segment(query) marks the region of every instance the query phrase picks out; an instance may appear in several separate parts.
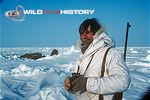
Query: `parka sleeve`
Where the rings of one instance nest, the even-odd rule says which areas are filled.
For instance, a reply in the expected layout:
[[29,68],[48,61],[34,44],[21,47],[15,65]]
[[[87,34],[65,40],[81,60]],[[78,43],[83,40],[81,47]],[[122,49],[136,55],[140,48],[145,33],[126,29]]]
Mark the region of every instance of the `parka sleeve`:
[[80,63],[79,59],[78,59],[75,64],[74,71],[74,73],[77,73],[79,66],[79,61]]
[[105,69],[107,70],[109,75],[107,76],[101,77],[103,78],[97,77],[88,77],[86,87],[88,92],[99,94],[111,94],[113,93],[125,91],[128,87],[130,83],[130,79],[129,72],[125,63],[122,56],[120,55],[122,54],[115,49],[113,47],[108,53],[106,60],[106,66],[105,64],[106,68]]

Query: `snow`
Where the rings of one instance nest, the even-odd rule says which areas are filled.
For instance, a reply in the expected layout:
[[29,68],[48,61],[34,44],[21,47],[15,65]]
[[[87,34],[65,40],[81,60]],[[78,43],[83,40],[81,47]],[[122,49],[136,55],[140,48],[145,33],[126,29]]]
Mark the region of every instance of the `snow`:
[[146,55],[146,60],[149,61],[150,61],[150,55],[148,55],[147,57]]
[[[63,82],[66,76],[71,75],[74,69],[75,62],[79,56],[80,54],[80,50],[78,50],[73,46],[70,47],[62,47],[56,48],[59,52],[60,53],[56,56],[50,56],[51,51],[55,48],[52,48],[47,47],[39,48],[1,48],[0,59],[1,62],[0,67],[0,76],[1,80],[0,99],[1,99],[14,100],[73,100],[74,96],[66,91],[63,86]],[[150,48],[130,47],[127,52],[127,63],[130,73],[131,79],[131,83],[127,91],[124,92],[124,96],[123,100],[136,100],[140,99],[143,94],[146,90],[149,85],[150,87]],[[36,60],[24,59],[20,59],[19,56],[26,53],[32,53],[34,52],[39,52],[46,56],[46,57]],[[123,48],[117,48],[122,52]]]
[[131,53],[139,53],[136,51],[131,51]]
[[150,50],[147,50],[147,53],[150,53]]

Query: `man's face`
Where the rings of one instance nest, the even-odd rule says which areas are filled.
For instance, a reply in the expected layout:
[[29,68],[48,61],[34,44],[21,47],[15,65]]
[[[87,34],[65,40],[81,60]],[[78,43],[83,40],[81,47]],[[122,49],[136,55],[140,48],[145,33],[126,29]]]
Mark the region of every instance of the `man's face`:
[[93,36],[94,36],[92,32],[90,31],[84,31],[84,32],[80,34],[80,38],[82,42],[81,46],[81,50],[83,54],[85,51],[91,43],[93,40]]
[[84,33],[80,34],[80,38],[82,42],[82,46],[89,46],[90,44],[93,40],[93,35],[91,31],[85,31]]

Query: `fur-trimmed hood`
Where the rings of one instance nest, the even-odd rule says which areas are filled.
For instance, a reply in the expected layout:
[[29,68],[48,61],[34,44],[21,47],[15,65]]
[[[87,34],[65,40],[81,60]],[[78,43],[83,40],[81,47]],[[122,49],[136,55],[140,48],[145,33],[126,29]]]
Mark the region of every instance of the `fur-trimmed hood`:
[[87,49],[83,55],[83,58],[91,54],[99,49],[99,48],[104,47],[115,47],[115,43],[111,37],[105,32],[100,33],[98,30],[98,33],[97,31],[93,41],[92,42]]

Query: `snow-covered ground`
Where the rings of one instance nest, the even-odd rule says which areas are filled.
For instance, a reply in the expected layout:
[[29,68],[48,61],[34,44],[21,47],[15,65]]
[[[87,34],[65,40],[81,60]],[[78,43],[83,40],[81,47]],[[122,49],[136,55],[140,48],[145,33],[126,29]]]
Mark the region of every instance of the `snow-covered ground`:
[[[65,48],[56,48],[54,49],[58,49],[59,53],[57,56],[50,57],[50,53],[54,48],[42,47],[44,48],[1,48],[0,57],[1,64],[0,65],[0,76],[1,80],[0,85],[0,99],[9,100],[73,100],[73,95],[64,90],[63,85],[63,81],[65,77],[69,75],[73,72],[74,66],[76,60],[79,56],[81,51],[77,50],[74,46],[71,47]],[[124,93],[124,100],[139,100],[150,84],[150,48],[148,47],[130,47],[127,51],[127,60],[126,62],[128,66],[130,73],[131,79],[131,83],[128,90]],[[19,56],[26,53],[36,53],[34,52],[39,52],[46,56],[46,57],[36,60],[24,59],[20,59]],[[123,53],[123,48],[116,48],[119,50]]]

